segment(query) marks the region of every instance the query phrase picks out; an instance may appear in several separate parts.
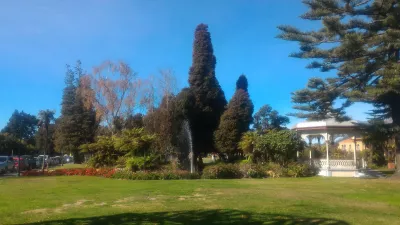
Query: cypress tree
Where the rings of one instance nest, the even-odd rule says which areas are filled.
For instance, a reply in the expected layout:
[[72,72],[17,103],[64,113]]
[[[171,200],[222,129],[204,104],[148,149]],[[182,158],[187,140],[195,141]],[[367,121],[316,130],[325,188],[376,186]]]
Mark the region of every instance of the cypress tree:
[[243,75],[241,75],[236,83],[236,90],[232,98],[228,104],[227,109],[222,115],[219,126],[215,133],[215,142],[217,147],[220,152],[231,156],[238,153],[238,144],[240,141],[242,135],[249,130],[249,127],[252,121],[252,116],[254,108],[253,104],[251,100],[247,89],[248,85],[247,78]]
[[192,65],[189,72],[189,81],[191,93],[194,95],[195,100],[194,111],[193,115],[189,118],[193,135],[193,144],[194,150],[197,156],[201,153],[211,152],[214,151],[213,134],[217,127],[221,116],[224,110],[226,103],[224,92],[223,92],[215,75],[215,71],[216,59],[213,52],[213,47],[211,41],[211,37],[206,24],[199,24],[195,31],[195,36],[193,46]]

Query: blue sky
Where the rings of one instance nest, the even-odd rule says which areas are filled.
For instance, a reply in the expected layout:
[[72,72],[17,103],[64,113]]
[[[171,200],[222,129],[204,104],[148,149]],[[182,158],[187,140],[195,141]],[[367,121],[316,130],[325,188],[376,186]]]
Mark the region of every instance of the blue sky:
[[[217,62],[216,75],[228,99],[232,96],[237,78],[242,73],[247,75],[249,82],[249,91],[256,110],[264,104],[269,104],[283,114],[293,112],[290,93],[305,86],[309,77],[328,75],[318,71],[305,69],[307,61],[288,57],[289,54],[297,50],[297,44],[274,38],[278,35],[277,25],[289,24],[306,29],[312,29],[321,25],[302,20],[298,17],[307,9],[299,1],[289,0],[207,0],[199,1],[177,0],[93,0],[77,1],[43,0],[28,1],[16,0],[3,0],[0,9],[0,97],[0,128],[4,127],[15,108],[36,115],[40,109],[55,109],[59,114],[65,71],[65,64],[72,64],[80,58],[84,68],[88,70],[106,60],[124,60],[142,76],[157,73],[158,69],[169,68],[174,70],[181,87],[187,86],[188,71],[191,64],[193,33],[197,24],[204,23],[209,25]],[[349,109],[349,115],[356,119],[365,119],[365,113],[370,107],[364,104],[357,104]],[[300,120],[291,118],[291,125]]]

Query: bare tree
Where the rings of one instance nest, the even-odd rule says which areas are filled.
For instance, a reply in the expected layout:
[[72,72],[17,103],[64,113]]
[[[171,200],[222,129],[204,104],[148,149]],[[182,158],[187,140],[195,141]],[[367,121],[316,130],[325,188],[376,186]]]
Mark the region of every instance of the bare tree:
[[148,113],[153,113],[158,104],[159,96],[159,95],[157,91],[158,87],[156,86],[157,84],[157,80],[155,76],[154,75],[150,75],[149,77],[141,81],[140,98],[140,106],[145,109]]
[[93,89],[92,93],[84,93],[91,97],[92,102],[96,110],[97,116],[100,120],[106,123],[110,128],[113,127],[113,122],[117,119],[132,112],[135,106],[136,92],[138,83],[136,77],[137,77],[137,73],[133,71],[127,63],[121,61],[117,63],[107,61],[94,68],[92,74],[83,79],[84,82],[90,82]]
[[166,97],[166,106],[168,110],[169,108],[169,100],[170,100],[169,96],[171,95],[175,95],[178,89],[177,86],[177,80],[173,70],[171,69],[167,69],[163,70],[160,70],[159,85],[159,86],[161,93],[162,98]]

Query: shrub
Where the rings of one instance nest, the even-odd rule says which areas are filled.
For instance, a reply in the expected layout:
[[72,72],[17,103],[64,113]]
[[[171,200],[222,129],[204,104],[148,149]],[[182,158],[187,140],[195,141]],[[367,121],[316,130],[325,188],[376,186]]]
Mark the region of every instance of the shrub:
[[216,164],[218,165],[206,166],[203,171],[202,178],[209,179],[231,179],[242,178],[243,176],[242,172],[240,170],[239,166],[234,164]]
[[287,176],[287,169],[278,164],[274,163],[270,163],[265,166],[266,170],[267,175],[274,178],[284,177]]
[[149,155],[151,156],[141,157],[131,157],[126,159],[126,168],[133,171],[144,170],[153,170],[157,168],[161,165],[160,158],[159,156],[155,155]]
[[305,177],[314,176],[318,174],[318,169],[315,167],[309,165],[309,164],[298,163],[292,162],[294,163],[290,163],[287,168],[287,175],[290,177]]
[[239,165],[241,173],[242,173],[243,177],[248,178],[263,178],[267,177],[267,174],[265,170],[262,166],[258,164],[254,164],[242,161]]
[[250,168],[247,172],[247,177],[252,178],[263,178],[267,177],[267,174],[263,168],[259,166],[257,166]]

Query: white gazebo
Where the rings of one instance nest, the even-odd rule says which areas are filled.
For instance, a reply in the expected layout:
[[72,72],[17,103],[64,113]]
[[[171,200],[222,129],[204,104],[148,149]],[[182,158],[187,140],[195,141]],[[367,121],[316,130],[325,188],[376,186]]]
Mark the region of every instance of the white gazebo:
[[357,129],[363,122],[352,120],[351,121],[339,122],[334,119],[329,119],[321,121],[311,121],[301,122],[295,125],[292,129],[296,131],[301,137],[303,139],[311,145],[313,139],[317,138],[318,139],[323,138],[325,142],[326,148],[326,159],[313,159],[312,150],[309,156],[310,162],[316,166],[320,169],[319,175],[324,176],[329,176],[352,177],[358,176],[357,160],[356,155],[356,148],[354,148],[354,156],[353,160],[329,160],[329,144],[339,137],[354,137],[355,145],[357,141],[356,137],[360,137],[360,131]]

